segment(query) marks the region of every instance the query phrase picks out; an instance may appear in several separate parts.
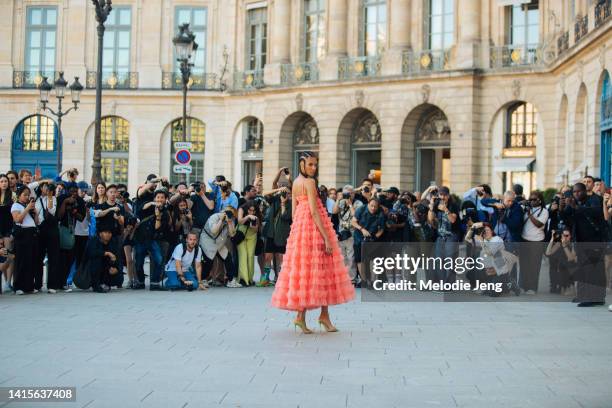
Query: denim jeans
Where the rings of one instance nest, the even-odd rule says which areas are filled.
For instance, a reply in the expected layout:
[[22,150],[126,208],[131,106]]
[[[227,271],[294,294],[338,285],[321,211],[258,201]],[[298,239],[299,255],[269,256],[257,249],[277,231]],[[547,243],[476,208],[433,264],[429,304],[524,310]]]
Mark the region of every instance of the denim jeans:
[[[178,289],[180,288],[185,289],[186,287],[179,279],[176,271],[165,271],[166,276],[165,287],[169,289]],[[192,286],[194,290],[198,288],[198,281],[195,272],[191,266],[187,271],[184,272],[184,276],[187,281],[193,281]]]
[[[456,258],[458,254],[458,243],[457,237],[453,234],[445,236],[439,236],[434,243],[434,257],[442,259],[442,264],[444,264],[444,258]],[[433,280],[437,282],[441,281],[447,283],[451,283],[455,281],[456,276],[454,270],[448,270],[444,268],[438,268],[436,267],[433,272]]]
[[160,247],[157,241],[153,240],[149,240],[141,243],[136,243],[135,248],[135,266],[138,279],[140,283],[144,283],[145,279],[144,272],[144,261],[147,253],[149,253],[151,263],[150,266],[150,283],[159,283],[161,279],[162,269],[162,256]]

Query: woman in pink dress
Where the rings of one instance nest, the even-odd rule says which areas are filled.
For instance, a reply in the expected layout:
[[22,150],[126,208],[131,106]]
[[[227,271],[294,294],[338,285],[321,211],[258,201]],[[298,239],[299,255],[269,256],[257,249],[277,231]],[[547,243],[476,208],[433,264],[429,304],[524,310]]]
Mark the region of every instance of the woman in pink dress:
[[301,152],[299,160],[299,175],[292,184],[292,209],[293,219],[280,274],[271,301],[272,306],[285,310],[298,311],[293,324],[307,334],[313,333],[306,325],[306,310],[322,308],[318,321],[329,333],[338,331],[331,322],[327,306],[349,302],[355,297],[355,292],[342,256],[334,229],[319,196],[316,178],[318,161],[316,156],[310,152]]

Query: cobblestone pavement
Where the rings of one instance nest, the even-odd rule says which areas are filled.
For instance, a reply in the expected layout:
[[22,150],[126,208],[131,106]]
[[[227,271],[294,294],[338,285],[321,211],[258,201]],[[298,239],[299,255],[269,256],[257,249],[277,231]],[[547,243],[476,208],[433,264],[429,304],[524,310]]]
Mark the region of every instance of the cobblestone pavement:
[[[332,308],[332,316],[340,333],[295,334],[290,313],[269,308],[272,288],[212,289],[207,292],[158,292],[119,290],[106,294],[83,292],[50,295],[0,296],[2,345],[0,349],[0,386],[77,386],[77,403],[11,403],[0,406],[33,407],[236,407],[501,407],[610,408],[612,404],[612,314],[605,308],[578,308],[570,303],[366,303],[359,301]],[[317,314],[313,312],[308,315],[309,326],[315,326]]]

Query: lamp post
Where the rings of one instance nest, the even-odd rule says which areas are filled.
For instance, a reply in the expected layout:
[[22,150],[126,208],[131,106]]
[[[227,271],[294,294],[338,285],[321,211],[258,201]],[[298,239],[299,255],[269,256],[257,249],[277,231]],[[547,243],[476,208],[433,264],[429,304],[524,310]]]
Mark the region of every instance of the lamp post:
[[[62,101],[65,96],[66,89],[68,84],[64,77],[64,73],[59,71],[59,76],[53,86],[47,81],[47,77],[43,77],[43,80],[39,87],[40,95],[40,101],[42,110],[48,111],[57,118],[58,131],[57,146],[57,173],[61,174],[61,164],[62,152],[61,150],[63,137],[61,128],[63,116],[67,115],[70,111],[78,109],[78,105],[80,102],[80,95],[83,89],[77,77],[74,78],[74,82],[70,85],[71,97],[73,105],[72,107],[65,111],[62,110]],[[49,95],[53,89],[59,105],[55,111],[47,106],[49,102]]]
[[[182,122],[182,141],[186,143],[187,117],[187,96],[188,86],[190,81],[191,69],[193,65],[190,61],[192,54],[197,50],[198,45],[195,41],[195,36],[189,28],[189,23],[185,23],[180,25],[178,34],[174,37],[173,41],[175,48],[177,60],[180,64],[180,70],[182,78],[183,107]],[[185,182],[186,176],[183,172],[180,179]]]
[[95,122],[94,144],[92,170],[92,185],[95,185],[102,180],[101,169],[101,108],[102,86],[103,49],[103,41],[105,29],[104,24],[112,9],[112,0],[92,0],[95,9],[96,17],[96,21],[98,22],[97,31],[98,38],[96,84],[96,99]]

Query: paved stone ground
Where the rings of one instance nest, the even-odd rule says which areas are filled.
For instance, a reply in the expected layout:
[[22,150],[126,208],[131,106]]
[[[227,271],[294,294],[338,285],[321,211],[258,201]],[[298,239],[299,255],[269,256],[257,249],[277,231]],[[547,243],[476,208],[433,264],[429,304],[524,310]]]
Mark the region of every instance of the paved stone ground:
[[[569,303],[363,303],[358,301],[331,309],[340,333],[298,334],[290,324],[293,315],[268,307],[272,289],[249,288],[237,289],[214,288],[206,292],[157,292],[120,290],[107,294],[84,292],[50,295],[0,296],[1,335],[0,358],[0,386],[77,386],[77,403],[6,404],[11,407],[177,407],[503,407],[608,408],[612,406],[612,314],[605,308],[581,309]],[[315,326],[316,313],[309,314],[309,325]]]

